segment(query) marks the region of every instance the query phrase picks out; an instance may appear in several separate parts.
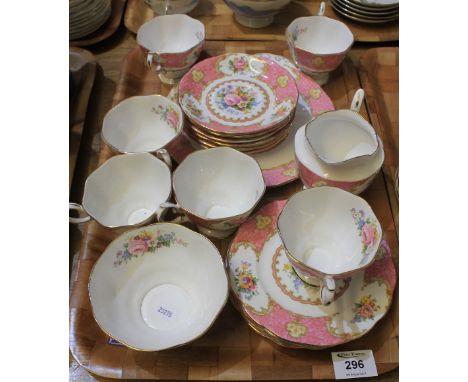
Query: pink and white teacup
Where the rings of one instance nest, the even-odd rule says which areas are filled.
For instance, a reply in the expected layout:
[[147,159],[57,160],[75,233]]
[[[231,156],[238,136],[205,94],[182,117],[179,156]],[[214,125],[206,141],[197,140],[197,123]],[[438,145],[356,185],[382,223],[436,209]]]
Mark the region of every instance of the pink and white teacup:
[[166,149],[182,133],[184,116],[178,104],[160,95],[131,96],[112,108],[104,117],[101,135],[104,142],[114,151],[122,154],[147,152],[155,154],[159,158],[165,161],[169,168],[172,168],[171,159]]
[[146,54],[147,63],[150,68],[155,64],[155,70],[159,75],[162,82],[169,84],[174,84],[176,80],[182,77],[197,60],[202,50],[205,36],[205,29],[203,23],[184,14],[175,14],[158,16],[143,24],[139,29],[137,35],[137,42]]
[[309,75],[320,85],[326,84],[329,77],[329,73],[338,67],[341,63],[354,42],[354,36],[348,27],[340,21],[323,16],[325,9],[325,3],[322,2],[317,16],[303,17],[297,18],[286,28],[286,39],[288,43],[290,51],[296,65],[304,72]]
[[173,174],[173,186],[175,198],[177,204],[163,203],[162,207],[173,207],[198,226],[199,231],[205,235],[217,238],[225,238],[234,232],[240,224],[244,222],[261,199],[266,189],[261,169],[257,162],[251,157],[237,150],[226,147],[219,147],[194,152],[190,154],[182,161]]
[[321,304],[326,305],[335,300],[335,281],[347,278],[368,267],[374,260],[382,239],[382,231],[379,221],[368,204],[365,200],[350,193],[334,187],[321,187],[305,190],[295,194],[288,200],[278,218],[277,223],[277,228],[288,258],[297,275],[306,283],[320,287]]

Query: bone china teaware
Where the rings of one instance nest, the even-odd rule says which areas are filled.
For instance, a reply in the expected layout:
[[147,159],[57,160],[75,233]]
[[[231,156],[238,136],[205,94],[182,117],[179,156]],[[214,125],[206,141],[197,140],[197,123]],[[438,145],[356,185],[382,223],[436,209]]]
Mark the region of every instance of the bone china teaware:
[[144,351],[157,351],[185,344],[199,337],[209,329],[227,301],[228,283],[221,256],[216,247],[205,237],[183,226],[169,223],[158,223],[126,232],[110,243],[92,269],[89,281],[89,295],[93,314],[96,321],[105,333],[132,349]]
[[228,237],[249,215],[260,200],[266,189],[261,170],[257,162],[249,156],[231,148],[221,147],[199,151],[189,154],[173,173],[173,187],[177,206],[166,202],[161,206],[175,207],[197,225],[200,232],[209,236],[220,238]]
[[306,283],[316,286],[320,286],[320,298],[323,305],[327,305],[334,300],[337,282],[361,271],[372,263],[379,248],[382,237],[382,230],[379,222],[367,202],[361,198],[338,188],[325,186],[301,191],[290,198],[278,218],[277,225],[278,231],[289,261],[299,277]]
[[350,166],[363,165],[370,160],[377,152],[379,144],[376,133],[372,126],[358,113],[364,97],[364,89],[358,89],[355,94],[349,110],[337,110],[324,113],[318,116],[307,124],[305,130],[306,137],[310,145],[319,158],[328,165],[333,166]]
[[326,84],[329,77],[329,73],[338,67],[341,63],[354,42],[354,36],[348,27],[340,21],[323,16],[326,4],[322,2],[317,16],[301,17],[294,20],[286,29],[286,39],[288,43],[291,55],[299,68],[314,79],[320,85]]
[[312,149],[305,135],[305,124],[296,133],[294,139],[294,152],[299,172],[299,176],[306,189],[310,188],[324,186],[330,186],[337,187],[355,194],[360,194],[370,185],[375,177],[382,167],[384,159],[384,152],[383,145],[379,137],[378,139],[379,143],[378,151],[374,156],[364,163],[360,165],[350,166],[331,166],[321,161]]
[[156,154],[159,158],[164,160],[169,167],[171,167],[171,161],[169,155],[164,148],[177,138],[182,131],[183,127],[183,114],[178,104],[160,95],[149,95],[147,96],[136,96],[128,98],[124,100],[114,107],[106,114],[103,121],[102,136],[103,141],[115,151],[119,153],[137,153],[148,152]]
[[137,42],[145,52],[148,66],[151,68],[154,62],[155,66],[155,70],[159,75],[162,82],[169,84],[173,84],[175,80],[182,77],[196,61],[202,51],[205,34],[205,29],[203,23],[186,15],[180,14],[168,15],[158,16],[143,24],[139,29],[137,35]]
[[112,157],[89,175],[85,183],[82,205],[70,203],[70,210],[76,210],[88,216],[78,218],[69,217],[70,223],[84,223],[92,218],[104,227],[126,229],[146,224],[152,221],[155,217],[159,220],[164,210],[160,207],[161,203],[167,201],[171,194],[171,174],[167,165],[156,157],[148,153],[125,154]]

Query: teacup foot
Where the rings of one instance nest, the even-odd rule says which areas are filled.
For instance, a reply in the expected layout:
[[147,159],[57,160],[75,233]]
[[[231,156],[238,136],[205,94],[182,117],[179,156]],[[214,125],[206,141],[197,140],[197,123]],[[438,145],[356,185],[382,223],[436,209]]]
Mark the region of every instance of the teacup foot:
[[235,18],[238,23],[244,26],[251,28],[262,28],[267,26],[273,23],[274,19],[273,15],[262,17],[251,17],[235,13]]
[[206,236],[218,239],[224,239],[228,237],[232,234],[234,233],[237,228],[237,227],[227,230],[215,230],[204,227],[197,225],[199,232]]

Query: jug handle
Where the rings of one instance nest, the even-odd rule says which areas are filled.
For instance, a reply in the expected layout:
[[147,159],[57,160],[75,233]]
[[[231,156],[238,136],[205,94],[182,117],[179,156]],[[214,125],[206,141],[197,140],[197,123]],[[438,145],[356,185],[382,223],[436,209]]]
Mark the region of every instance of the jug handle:
[[362,105],[364,99],[365,93],[363,89],[358,89],[355,93],[353,99],[351,103],[350,110],[357,112],[359,112]]

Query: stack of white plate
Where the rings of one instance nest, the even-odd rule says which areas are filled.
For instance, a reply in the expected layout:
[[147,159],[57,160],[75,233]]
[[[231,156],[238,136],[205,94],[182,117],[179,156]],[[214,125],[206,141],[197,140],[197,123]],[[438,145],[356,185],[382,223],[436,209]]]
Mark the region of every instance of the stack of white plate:
[[352,20],[371,24],[386,23],[398,20],[399,16],[399,0],[331,0],[332,8],[338,13]]
[[74,40],[88,35],[94,32],[104,24],[110,16],[111,12],[111,0],[69,0],[69,40]]

